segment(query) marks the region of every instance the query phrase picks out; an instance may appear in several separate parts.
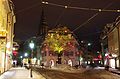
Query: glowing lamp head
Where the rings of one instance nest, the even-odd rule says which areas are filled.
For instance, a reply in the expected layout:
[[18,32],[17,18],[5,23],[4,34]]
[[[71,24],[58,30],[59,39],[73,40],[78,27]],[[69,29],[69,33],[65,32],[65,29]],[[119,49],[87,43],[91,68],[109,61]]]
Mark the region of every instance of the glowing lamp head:
[[34,48],[34,44],[32,40],[31,43],[29,45],[32,50]]
[[23,56],[20,56],[20,58],[23,58]]
[[88,43],[88,46],[91,46],[91,43]]
[[28,55],[28,53],[25,53],[24,56],[27,57]]
[[10,44],[12,43],[8,42],[6,45],[7,48],[10,48]]

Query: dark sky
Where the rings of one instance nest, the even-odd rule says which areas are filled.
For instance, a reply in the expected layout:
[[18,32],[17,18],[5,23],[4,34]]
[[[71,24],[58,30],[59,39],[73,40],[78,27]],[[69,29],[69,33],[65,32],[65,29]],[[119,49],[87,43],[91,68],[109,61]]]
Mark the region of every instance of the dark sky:
[[[120,13],[114,12],[101,12],[91,20],[87,23],[85,23],[88,19],[98,12],[99,11],[92,11],[73,9],[66,9],[61,7],[48,5],[44,5],[44,9],[47,23],[48,23],[49,28],[54,28],[56,24],[59,24],[67,26],[71,31],[75,30],[74,33],[75,33],[78,38],[82,40],[85,39],[95,41],[99,39],[99,37],[100,33],[104,26],[108,23],[114,22],[117,16],[120,15]],[[41,0],[12,0],[15,6],[16,19],[17,21],[15,25],[15,36],[14,40],[25,40],[31,37],[31,36],[35,36],[38,30],[39,22],[40,24],[41,9],[42,3],[41,5]],[[120,0],[48,0],[48,2],[63,5],[67,5],[76,7],[93,8],[116,9],[120,9]],[[80,26],[81,26],[79,29],[76,30],[75,29]],[[83,26],[80,25],[84,24]]]

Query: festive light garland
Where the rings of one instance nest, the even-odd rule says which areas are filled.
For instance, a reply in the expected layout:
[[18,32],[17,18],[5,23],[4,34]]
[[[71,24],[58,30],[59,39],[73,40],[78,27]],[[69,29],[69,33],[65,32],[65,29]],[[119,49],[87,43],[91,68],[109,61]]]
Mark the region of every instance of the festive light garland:
[[93,11],[106,12],[120,12],[120,10],[114,10],[110,9],[112,10],[108,9],[102,9],[98,8],[100,9],[92,8],[87,8],[79,7],[75,7],[64,5],[66,6],[63,5],[52,3],[42,1],[43,5],[44,4],[55,6],[62,7],[67,9],[67,8],[71,9],[75,9],[84,10]]

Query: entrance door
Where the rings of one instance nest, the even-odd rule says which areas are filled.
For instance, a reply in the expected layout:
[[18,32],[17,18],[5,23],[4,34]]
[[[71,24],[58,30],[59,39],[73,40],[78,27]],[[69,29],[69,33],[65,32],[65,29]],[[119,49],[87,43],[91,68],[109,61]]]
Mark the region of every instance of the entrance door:
[[68,65],[72,66],[72,60],[68,60]]

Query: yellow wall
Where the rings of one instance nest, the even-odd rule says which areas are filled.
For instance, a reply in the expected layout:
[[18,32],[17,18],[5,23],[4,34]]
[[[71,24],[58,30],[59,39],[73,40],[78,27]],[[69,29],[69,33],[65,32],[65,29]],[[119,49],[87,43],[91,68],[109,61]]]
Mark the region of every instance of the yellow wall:
[[[13,39],[13,33],[14,35],[13,31],[15,20],[14,21],[15,17],[13,20],[14,14],[12,9],[11,11],[8,0],[0,0],[0,49],[1,47],[0,52],[0,73],[2,73],[7,70],[12,66],[11,64],[12,60],[11,62],[11,57],[9,57],[11,53],[12,55],[12,51]],[[9,43],[9,46],[6,47],[6,45],[8,45]],[[5,55],[6,53],[6,57]]]

